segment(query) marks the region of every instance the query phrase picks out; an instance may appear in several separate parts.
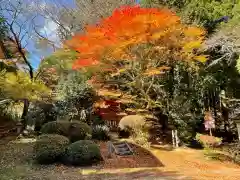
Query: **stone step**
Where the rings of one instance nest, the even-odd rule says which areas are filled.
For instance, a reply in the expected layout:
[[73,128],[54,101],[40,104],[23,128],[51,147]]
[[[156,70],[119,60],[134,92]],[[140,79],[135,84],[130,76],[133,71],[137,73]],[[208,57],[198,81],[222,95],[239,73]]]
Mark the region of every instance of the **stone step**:
[[113,143],[113,144],[115,151],[116,154],[121,156],[126,155],[131,155],[133,154],[132,150],[128,144],[126,143],[128,142],[115,142],[117,143]]
[[126,144],[125,143],[123,144],[119,144],[115,145],[115,147],[120,148],[128,148]]
[[127,147],[123,147],[125,148],[117,148],[118,153],[119,152],[122,152],[129,151],[129,148]]
[[128,152],[121,152],[117,153],[117,155],[122,156],[130,155],[134,154],[130,151],[126,151]]

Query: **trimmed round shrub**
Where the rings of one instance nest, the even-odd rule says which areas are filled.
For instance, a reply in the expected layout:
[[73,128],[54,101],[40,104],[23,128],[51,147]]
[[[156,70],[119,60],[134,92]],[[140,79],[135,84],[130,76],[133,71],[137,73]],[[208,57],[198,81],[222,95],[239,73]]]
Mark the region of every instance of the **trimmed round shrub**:
[[67,136],[69,131],[70,122],[66,121],[53,121],[51,122],[45,123],[42,127],[40,131],[43,134],[58,134],[60,135]]
[[57,134],[65,136],[69,138],[71,142],[75,142],[75,141],[87,139],[91,139],[92,131],[90,125],[89,127],[86,123],[75,121],[71,122],[67,121],[54,121],[52,122],[51,122],[44,124],[41,130],[41,133],[46,134]]
[[90,126],[85,123],[81,122],[71,122],[70,124],[68,136],[71,141],[72,142],[79,141],[77,140],[82,140],[91,139],[92,135],[92,130]]
[[37,162],[41,164],[50,164],[55,162],[59,159],[61,158],[65,151],[65,149],[69,143],[69,139],[63,136],[55,134],[47,134],[39,136],[34,147],[34,150],[36,157]]
[[145,117],[144,117],[140,115],[129,115],[124,117],[120,120],[120,121],[118,126],[120,130],[120,132],[125,131],[123,132],[127,132],[131,134],[132,134],[135,129],[141,130],[145,129],[147,124],[146,121]]
[[68,165],[73,165],[77,166],[84,165],[91,165],[98,162],[102,160],[102,158],[99,146],[92,141],[88,140],[82,140],[78,141],[69,145],[66,149],[65,153],[62,160],[64,161],[62,162]]
[[101,140],[105,141],[110,139],[110,137],[109,133],[110,129],[109,130],[108,126],[104,125],[97,125],[93,127],[92,132],[92,139]]

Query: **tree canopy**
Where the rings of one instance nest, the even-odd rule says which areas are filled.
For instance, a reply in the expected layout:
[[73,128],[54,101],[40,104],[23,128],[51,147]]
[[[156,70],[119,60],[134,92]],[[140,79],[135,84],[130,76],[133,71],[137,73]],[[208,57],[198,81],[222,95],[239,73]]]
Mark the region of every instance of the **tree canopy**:
[[[236,0],[143,0],[137,5],[136,1],[128,0],[115,1],[111,0],[76,0],[74,6],[58,1],[38,1],[27,8],[27,4],[16,0],[17,4],[6,0],[0,10],[0,40],[5,47],[10,48],[9,42],[15,45],[15,51],[11,51],[12,56],[5,56],[1,63],[0,91],[2,98],[10,98],[14,100],[24,100],[25,106],[22,117],[26,117],[29,104],[37,100],[41,100],[48,95],[52,97],[48,100],[57,115],[70,116],[78,119],[81,113],[88,111],[88,115],[96,113],[96,108],[118,108],[121,112],[113,112],[117,114],[154,114],[164,129],[169,123],[171,128],[175,128],[181,131],[180,138],[187,141],[195,136],[195,132],[203,131],[201,126],[204,120],[204,114],[213,114],[216,124],[216,131],[222,131],[234,134],[236,129],[231,116],[234,112],[232,107],[225,107],[220,94],[224,91],[227,98],[239,98],[240,66],[239,54],[240,8],[240,2]],[[41,61],[35,71],[33,67],[33,62],[26,49],[26,42],[35,44],[31,48],[41,48],[52,53],[48,57],[42,52]],[[48,30],[54,30],[54,40],[50,38]],[[41,23],[34,20],[36,18],[46,24],[41,28]],[[6,11],[10,17],[6,18]]]

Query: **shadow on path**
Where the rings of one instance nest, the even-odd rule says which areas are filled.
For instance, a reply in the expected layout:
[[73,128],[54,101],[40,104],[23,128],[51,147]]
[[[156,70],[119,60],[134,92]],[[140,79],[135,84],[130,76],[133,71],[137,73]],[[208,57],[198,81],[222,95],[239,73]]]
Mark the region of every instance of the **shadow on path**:
[[178,173],[174,171],[169,171],[165,172],[160,170],[162,169],[158,168],[145,168],[147,169],[142,168],[138,169],[132,168],[133,169],[117,170],[113,170],[108,172],[102,171],[101,173],[101,171],[94,173],[89,173],[88,175],[84,175],[84,173],[83,172],[83,177],[85,177],[87,179],[99,179],[118,180],[116,179],[127,180],[135,179],[144,180],[176,180],[180,179],[189,180],[191,179]]

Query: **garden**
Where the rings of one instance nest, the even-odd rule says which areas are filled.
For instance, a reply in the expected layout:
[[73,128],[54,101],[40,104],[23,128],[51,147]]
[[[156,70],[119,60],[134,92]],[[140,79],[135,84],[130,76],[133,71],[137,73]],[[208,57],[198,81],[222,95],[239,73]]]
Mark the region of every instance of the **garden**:
[[216,179],[231,180],[239,179],[240,149],[239,139],[240,135],[240,93],[239,24],[240,2],[233,0],[174,0],[170,2],[153,0],[131,1],[96,0],[92,1],[72,0],[68,2],[37,0],[35,5],[18,0],[10,1],[0,0],[1,5],[0,10],[0,180],[28,180],[115,179],[157,179],[161,180],[182,179],[212,180]]

